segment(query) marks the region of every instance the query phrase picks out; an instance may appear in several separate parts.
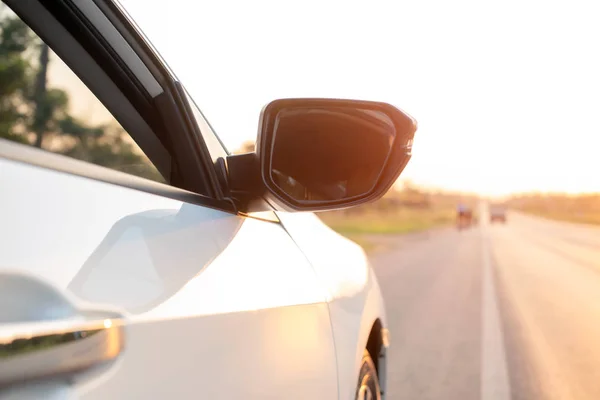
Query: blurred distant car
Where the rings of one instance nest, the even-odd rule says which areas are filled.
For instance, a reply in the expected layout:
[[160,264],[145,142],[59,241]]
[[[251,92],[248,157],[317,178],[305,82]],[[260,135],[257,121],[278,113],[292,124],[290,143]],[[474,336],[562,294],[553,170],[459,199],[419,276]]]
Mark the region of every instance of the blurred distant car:
[[458,230],[468,229],[469,228],[476,225],[478,221],[478,215],[475,209],[471,206],[467,206],[463,205],[458,207],[456,224]]
[[497,222],[506,223],[507,218],[506,215],[506,207],[502,205],[492,205],[490,208],[490,222],[493,222],[491,223]]
[[[409,160],[416,121],[387,103],[329,99],[282,99],[267,104],[261,115],[255,152],[229,154],[182,85],[119,6],[111,0],[76,1],[0,0],[0,244],[0,388],[7,398],[148,399],[384,399],[388,335],[384,303],[377,279],[362,248],[324,225],[313,213],[350,207],[380,199],[394,183]],[[94,104],[108,120],[106,125],[73,118],[65,104]],[[75,83],[76,91],[53,87],[53,76],[61,73],[61,88]],[[31,93],[39,106],[35,107],[23,93]]]
[[457,214],[457,228],[460,230],[465,229],[471,226],[473,222],[473,213],[471,209],[467,207],[464,207],[459,210]]

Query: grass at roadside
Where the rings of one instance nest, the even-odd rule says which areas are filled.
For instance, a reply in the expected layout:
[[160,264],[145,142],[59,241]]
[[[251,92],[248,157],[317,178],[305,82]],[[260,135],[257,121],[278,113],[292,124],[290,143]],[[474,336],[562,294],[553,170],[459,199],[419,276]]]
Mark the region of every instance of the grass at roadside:
[[423,231],[435,227],[450,224],[455,220],[455,211],[451,208],[439,208],[423,209],[403,208],[398,210],[386,212],[376,211],[367,211],[359,213],[331,212],[318,214],[320,218],[334,230],[359,244],[368,252],[373,252],[380,247],[377,242],[377,235],[402,234]]
[[545,194],[525,194],[516,196],[509,201],[509,206],[514,209],[523,212],[555,220],[594,225],[600,225],[600,193],[563,194],[557,193],[547,193]]
[[373,234],[398,234],[414,232],[426,230],[433,227],[450,223],[455,220],[455,213],[453,209],[401,209],[401,210],[390,212],[368,212],[357,214],[347,214],[335,212],[323,213],[319,214],[320,218],[333,229],[344,235]]
[[579,212],[551,211],[540,209],[527,208],[529,209],[519,209],[519,211],[530,214],[535,215],[549,219],[568,222],[596,225],[600,225],[600,213],[588,212]]
[[383,244],[376,240],[376,238],[370,237],[365,236],[367,235],[358,234],[348,235],[347,233],[346,237],[359,245],[368,253],[372,253],[384,247]]

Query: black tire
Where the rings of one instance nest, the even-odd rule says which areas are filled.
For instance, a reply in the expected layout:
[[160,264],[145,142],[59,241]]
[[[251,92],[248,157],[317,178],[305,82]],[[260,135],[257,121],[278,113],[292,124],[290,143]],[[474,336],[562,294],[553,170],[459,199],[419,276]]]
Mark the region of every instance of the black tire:
[[370,354],[365,350],[363,354],[355,398],[357,400],[381,400],[381,392],[376,368]]

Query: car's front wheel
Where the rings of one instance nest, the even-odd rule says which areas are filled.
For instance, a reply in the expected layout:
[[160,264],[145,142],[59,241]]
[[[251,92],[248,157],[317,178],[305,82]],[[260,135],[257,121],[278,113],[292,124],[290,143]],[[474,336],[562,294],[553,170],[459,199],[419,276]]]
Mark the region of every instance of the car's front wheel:
[[369,353],[365,350],[363,355],[356,393],[356,400],[380,400],[381,396],[379,382],[375,365]]

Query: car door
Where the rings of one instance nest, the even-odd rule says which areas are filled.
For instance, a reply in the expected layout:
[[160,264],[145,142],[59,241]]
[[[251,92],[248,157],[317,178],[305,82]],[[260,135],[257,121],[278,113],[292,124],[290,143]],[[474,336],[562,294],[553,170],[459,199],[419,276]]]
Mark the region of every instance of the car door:
[[0,7],[0,83],[0,191],[0,394],[12,394],[20,398],[142,399],[151,398],[337,398],[337,377],[334,344],[325,292],[309,262],[271,212],[266,217],[240,216],[223,194],[208,150],[218,142],[205,143],[208,125],[193,109],[181,87],[114,3],[89,0],[54,2],[5,0]]

